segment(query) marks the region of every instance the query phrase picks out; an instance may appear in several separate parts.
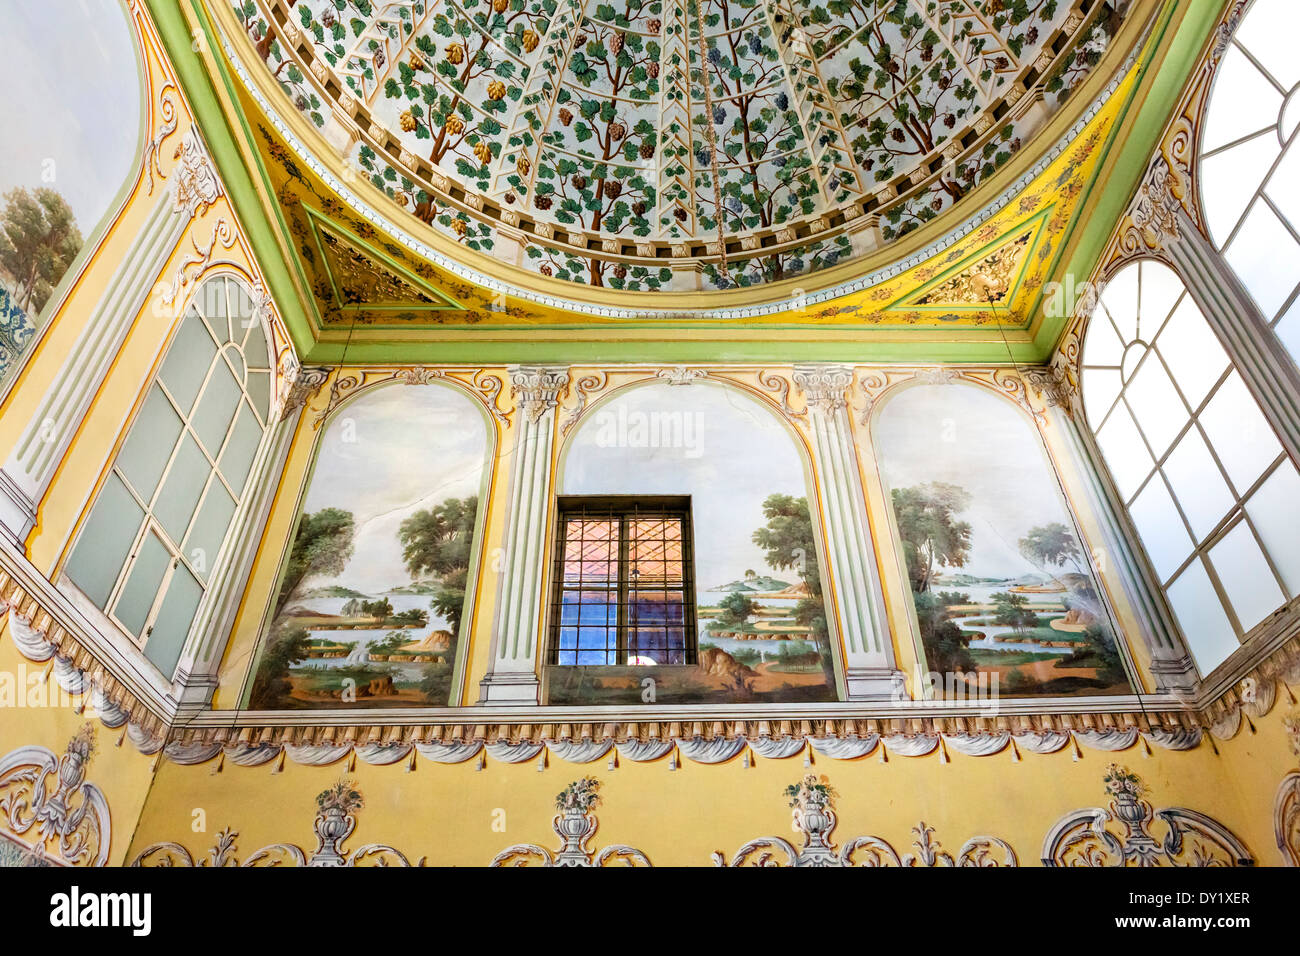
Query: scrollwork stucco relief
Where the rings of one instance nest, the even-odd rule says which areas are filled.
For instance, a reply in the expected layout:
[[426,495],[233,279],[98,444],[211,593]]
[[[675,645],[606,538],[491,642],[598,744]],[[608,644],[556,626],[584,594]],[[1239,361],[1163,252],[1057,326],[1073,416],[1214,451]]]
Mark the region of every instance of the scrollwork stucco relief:
[[[325,406],[317,411],[312,424],[313,429],[318,429],[344,402],[366,390],[386,384],[425,385],[441,381],[462,389],[475,398],[496,421],[506,426],[510,425],[512,411],[500,407],[498,399],[504,390],[504,370],[488,369],[447,369],[418,366],[337,370],[329,384],[329,397]],[[309,383],[312,396],[323,386],[329,377],[330,369],[318,369],[326,375],[319,383]]]
[[358,827],[357,813],[364,807],[364,795],[345,777],[317,796],[317,810],[313,825],[317,843],[315,850],[309,855],[299,846],[289,843],[275,843],[262,847],[241,861],[237,854],[238,832],[228,827],[218,832],[216,842],[205,857],[198,860],[181,844],[169,841],[152,844],[136,855],[130,865],[134,867],[217,867],[300,866],[315,867],[400,866],[424,866],[424,857],[414,863],[402,852],[387,844],[369,844],[348,852],[343,845]]
[[[1300,767],[1286,774],[1276,794],[1274,812],[1274,826],[1276,841],[1284,863],[1289,866],[1300,867]],[[1293,754],[1300,759],[1300,708],[1294,708],[1283,718],[1283,725]]]
[[914,852],[899,854],[890,843],[877,836],[865,835],[854,837],[838,850],[832,837],[839,821],[833,806],[837,793],[825,776],[807,774],[798,783],[788,786],[785,791],[791,809],[792,829],[802,835],[802,846],[798,848],[783,838],[774,836],[759,837],[744,844],[728,859],[722,852],[713,852],[712,859],[716,866],[823,867],[865,866],[870,867],[1014,867],[1019,864],[1014,849],[1001,838],[978,835],[966,841],[955,856],[944,850],[935,836],[935,830],[922,821],[912,828]]
[[499,852],[489,864],[493,867],[508,867],[534,866],[552,867],[652,866],[648,857],[641,850],[621,844],[613,844],[596,851],[586,847],[598,828],[598,820],[594,811],[601,799],[599,793],[600,781],[592,777],[584,777],[569,784],[556,798],[556,814],[551,825],[562,843],[555,854],[538,844],[515,844]]
[[[1043,843],[1042,860],[1045,866],[1097,867],[1102,866],[1178,867],[1249,866],[1255,862],[1249,849],[1228,827],[1202,812],[1180,807],[1156,809],[1144,798],[1149,790],[1139,776],[1123,766],[1110,764],[1103,779],[1105,793],[1112,799],[1107,809],[1098,807],[1076,810],[1061,818],[1049,831]],[[1160,824],[1155,832],[1151,829],[1158,819]]]
[[41,746],[26,746],[15,749],[0,759],[0,825],[27,848],[26,862],[53,862],[69,866],[103,866],[107,863],[112,836],[109,804],[102,790],[87,779],[88,766],[95,751],[95,731],[92,723],[82,725],[61,756]]

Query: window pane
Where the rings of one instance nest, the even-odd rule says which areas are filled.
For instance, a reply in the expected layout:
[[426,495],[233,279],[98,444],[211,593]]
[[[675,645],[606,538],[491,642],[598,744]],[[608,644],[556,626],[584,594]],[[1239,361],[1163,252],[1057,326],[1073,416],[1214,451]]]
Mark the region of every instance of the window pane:
[[1118,366],[1123,356],[1124,345],[1119,339],[1106,311],[1099,307],[1094,313],[1088,325],[1083,355],[1083,365],[1088,366]]
[[1268,131],[1253,139],[1204,160],[1201,165],[1202,189],[1207,227],[1215,244],[1220,247],[1227,241],[1258,188],[1270,171],[1280,150],[1280,144],[1273,132]]
[[206,581],[228,530],[236,505],[221,483],[214,480],[210,484],[183,551],[202,579]]
[[1264,201],[1255,201],[1237,235],[1224,251],[1225,259],[1241,280],[1267,320],[1273,320],[1294,289],[1300,272],[1300,245]]
[[1099,423],[1104,419],[1114,403],[1122,387],[1119,371],[1111,369],[1085,369],[1082,375],[1082,395],[1088,420],[1093,423]]
[[227,283],[223,279],[205,283],[200,300],[200,309],[217,343],[223,345],[230,341],[228,313],[228,307],[226,299],[227,291]]
[[270,358],[264,330],[261,322],[254,320],[247,331],[247,336],[243,349],[245,360],[249,369],[269,369]]
[[1140,336],[1149,341],[1157,335],[1183,291],[1183,285],[1177,274],[1163,264],[1153,261],[1145,261],[1140,264]]
[[261,418],[265,423],[269,414],[269,397],[271,377],[269,372],[250,369],[245,386],[249,397]]
[[252,461],[263,434],[262,427],[257,421],[247,403],[241,403],[235,425],[220,461],[220,468],[223,475],[231,485],[237,495],[242,493]]
[[1294,38],[1300,30],[1300,7],[1292,0],[1255,0],[1246,16],[1237,28],[1234,39],[1247,49],[1277,83],[1287,90],[1300,81],[1300,61],[1295,54]]
[[1115,480],[1118,490],[1126,502],[1155,466],[1123,402],[1112,413],[1106,424],[1097,434],[1098,441]]
[[1243,630],[1249,631],[1285,602],[1285,598],[1258,544],[1246,522],[1241,521],[1210,550],[1210,558],[1229,598]]
[[203,590],[184,566],[178,566],[170,581],[152,631],[144,648],[145,655],[170,680],[173,675],[196,611]]
[[1246,510],[1263,540],[1268,552],[1292,596],[1300,594],[1300,534],[1295,533],[1300,521],[1300,476],[1290,461],[1285,461],[1246,503]]
[[1293,142],[1287,149],[1270,178],[1266,188],[1267,195],[1277,208],[1281,216],[1294,229],[1300,226],[1300,156],[1300,143]]
[[254,308],[252,299],[240,284],[232,281],[228,281],[228,290],[234,336],[233,341],[237,343],[243,343],[252,327],[261,325],[254,316]]
[[1188,412],[1157,355],[1153,353],[1147,356],[1129,384],[1127,394],[1128,405],[1150,445],[1152,453],[1158,457],[1163,455],[1188,420]]
[[110,474],[85,526],[65,569],[69,577],[96,606],[104,608],[138,532],[144,513],[118,477]]
[[1251,395],[1247,391],[1238,373],[1234,371],[1207,405],[1201,420],[1209,439],[1238,493],[1244,494],[1281,452],[1281,447]]
[[182,440],[182,445],[170,470],[162,491],[154,505],[154,515],[173,541],[179,543],[184,537],[211,470],[210,464],[191,436],[187,434]]
[[187,312],[181,327],[169,348],[166,360],[160,372],[160,377],[184,414],[189,414],[216,353],[216,345],[192,306]]
[[113,610],[119,622],[133,635],[139,637],[155,601],[164,575],[171,561],[171,556],[156,534],[147,531],[132,565],[125,585]]
[[1138,296],[1139,268],[1129,267],[1120,270],[1106,285],[1100,300],[1113,322],[1122,341],[1126,344],[1138,337]]
[[1236,504],[1235,500],[1198,429],[1193,428],[1188,431],[1168,458],[1163,469],[1176,496],[1199,542],[1208,536],[1229,513]]
[[140,496],[146,503],[151,500],[182,428],[181,422],[163,392],[155,385],[151,390],[118,457],[117,467]]
[[1204,677],[1220,664],[1240,645],[1214,588],[1199,559],[1190,565],[1168,589],[1170,602],[1189,645],[1190,651]]
[[1193,545],[1187,533],[1186,528],[1162,479],[1157,473],[1130,506],[1130,514],[1161,581],[1167,580],[1193,550]]
[[1198,408],[1228,367],[1229,360],[1217,337],[1190,296],[1185,296],[1156,341],[1156,346],[1184,396],[1194,409]]
[[1234,44],[1228,48],[1217,69],[1211,102],[1206,114],[1203,147],[1207,152],[1275,124],[1282,104],[1282,96],[1264,74],[1259,71]]
[[192,421],[193,426],[204,447],[214,459],[219,454],[241,396],[241,388],[224,362],[219,362],[213,372],[210,381],[200,400]]

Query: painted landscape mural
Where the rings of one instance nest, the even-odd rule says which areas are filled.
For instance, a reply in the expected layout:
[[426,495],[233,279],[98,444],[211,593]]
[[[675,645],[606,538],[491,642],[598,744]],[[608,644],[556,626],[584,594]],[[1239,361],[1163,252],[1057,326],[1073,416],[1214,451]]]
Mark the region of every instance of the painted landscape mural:
[[[802,460],[790,435],[763,405],[729,388],[694,382],[687,386],[655,384],[624,392],[590,413],[574,436],[562,465],[561,495],[690,495],[693,527],[698,658],[680,667],[645,663],[585,667],[579,654],[575,663],[548,666],[548,703],[821,701],[836,699],[834,673],[817,554],[815,524],[809,511]],[[578,622],[561,619],[561,628]]]
[[875,427],[877,456],[893,507],[919,630],[929,670],[944,677],[942,685],[950,696],[997,675],[997,692],[1006,696],[1114,694],[1132,692],[1110,620],[1101,600],[1090,563],[1035,433],[1028,422],[1004,400],[973,386],[930,385],[911,388],[894,397],[881,412]]
[[449,701],[488,448],[485,422],[469,398],[442,384],[387,386],[362,394],[336,414],[326,427],[279,584],[247,704],[253,709],[446,705]]
[[6,27],[0,35],[0,86],[23,94],[6,96],[0,110],[4,147],[0,155],[0,379],[15,366],[36,332],[39,316],[83,246],[84,238],[103,218],[131,168],[140,137],[140,102],[136,52],[123,6],[116,0],[86,0],[77,6],[80,29],[66,30],[68,11],[59,5],[0,0],[0,20]]

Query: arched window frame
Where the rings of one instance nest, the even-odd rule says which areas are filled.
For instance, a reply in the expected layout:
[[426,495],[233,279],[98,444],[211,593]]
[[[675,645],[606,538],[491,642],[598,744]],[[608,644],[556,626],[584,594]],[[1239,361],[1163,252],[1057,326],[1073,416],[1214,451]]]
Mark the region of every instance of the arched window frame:
[[[246,504],[255,498],[268,464],[267,451],[277,430],[275,421],[277,376],[273,330],[247,279],[234,270],[224,269],[211,273],[196,286],[174,326],[115,449],[60,566],[59,587],[107,633],[120,634],[125,645],[140,651],[170,685],[197,629],[209,618],[210,604],[225,597],[216,586],[232,558],[229,544],[239,526],[249,518]],[[99,547],[97,510],[111,486],[126,494],[121,503],[142,511],[133,535],[120,562],[108,590],[101,600],[85,591],[79,549]],[[169,404],[155,407],[180,419],[180,426],[147,501],[131,481],[124,458],[138,429],[151,427],[145,411],[151,401]],[[220,467],[246,409],[260,429],[256,442],[241,444],[248,460],[243,478],[216,544],[198,554],[193,537],[212,495],[235,490]],[[182,449],[197,448],[205,466],[203,485],[179,537],[165,525],[169,516],[158,514]],[[205,408],[204,399],[217,395],[212,375],[224,367],[233,376],[236,367],[225,355],[234,351],[247,365],[217,452],[211,452],[199,432],[207,423],[198,421]],[[214,349],[187,411],[178,411],[184,398],[174,394],[166,379],[169,363],[190,337],[206,329]],[[134,572],[147,557],[141,553],[149,541],[156,541],[166,552],[166,564],[144,618],[136,629],[118,613]],[[165,611],[171,585],[182,572],[198,585],[198,594],[186,625],[171,636],[167,656],[160,661],[149,649],[150,637]],[[230,341],[219,343],[204,317],[219,288]],[[265,378],[265,393],[249,394],[250,374]],[[139,431],[141,446],[157,436]],[[254,364],[247,350],[251,346],[258,363]],[[248,312],[235,313],[236,301]],[[245,331],[235,344],[239,326]],[[255,348],[260,340],[266,355]],[[175,376],[184,371],[178,364]]]
[[[1138,537],[1138,544],[1204,679],[1298,596],[1300,585],[1292,571],[1289,585],[1283,568],[1300,567],[1278,537],[1276,522],[1259,522],[1250,514],[1265,507],[1264,488],[1273,490],[1297,473],[1263,410],[1251,395],[1233,358],[1218,338],[1181,276],[1162,262],[1148,258],[1128,263],[1112,273],[1084,331],[1081,355],[1081,387],[1084,417],[1103,459],[1096,466],[1107,472]],[[1232,595],[1246,599],[1239,580],[1229,587],[1213,558],[1217,547],[1224,572],[1244,565],[1228,563],[1229,546],[1237,548],[1249,559],[1252,540],[1265,564],[1254,583],[1266,589],[1270,574],[1279,600],[1245,624]],[[1159,510],[1187,535],[1187,550],[1169,558],[1157,538]],[[1152,402],[1173,402],[1184,417],[1167,437],[1150,434],[1159,426]],[[1222,509],[1193,514],[1193,495],[1205,493],[1215,487]],[[1193,583],[1208,584],[1218,601],[1192,613]],[[1233,439],[1256,445],[1256,467],[1247,472],[1244,453],[1228,454]],[[1132,454],[1119,453],[1119,434],[1130,426],[1139,443]],[[1229,402],[1236,402],[1236,415],[1225,414]],[[1230,641],[1218,630],[1227,625]],[[1131,393],[1140,375],[1146,380]]]

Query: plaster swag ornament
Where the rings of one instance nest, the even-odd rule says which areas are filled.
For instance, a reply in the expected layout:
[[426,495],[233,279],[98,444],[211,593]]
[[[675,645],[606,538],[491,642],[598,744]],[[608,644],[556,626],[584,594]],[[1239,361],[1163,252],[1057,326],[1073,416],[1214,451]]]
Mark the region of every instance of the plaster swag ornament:
[[107,862],[111,840],[111,826],[109,805],[102,791],[94,784],[86,781],[87,766],[94,751],[94,726],[88,723],[83,725],[61,757],[40,746],[19,747],[0,759],[0,823],[16,837],[26,837],[30,842],[33,858],[74,866],[104,866]]
[[350,852],[344,851],[343,844],[357,827],[356,813],[364,806],[364,798],[349,778],[345,777],[317,796],[317,812],[313,825],[318,845],[310,857],[295,844],[277,843],[262,847],[242,862],[237,858],[236,831],[226,828],[218,833],[217,841],[206,858],[197,862],[185,847],[170,841],[153,844],[137,855],[130,865],[134,867],[148,866],[217,867],[294,866],[321,867],[392,866],[424,866],[423,856],[413,865],[406,856],[392,846],[381,844],[368,844]]
[[585,846],[598,829],[598,821],[593,811],[600,801],[598,790],[600,782],[591,776],[570,783],[556,798],[557,813],[551,825],[563,843],[555,854],[536,844],[518,844],[508,847],[496,855],[490,863],[492,867],[518,867],[531,865],[547,867],[596,867],[616,865],[651,867],[651,862],[642,851],[625,845],[613,844],[594,852]]
[[[1078,809],[1059,820],[1046,835],[1041,856],[1045,866],[1179,866],[1251,866],[1255,862],[1249,849],[1227,827],[1201,812],[1179,807],[1156,810],[1143,797],[1147,790],[1140,778],[1126,767],[1110,764],[1104,777],[1105,791],[1112,799],[1109,809],[1097,808]],[[1158,817],[1166,831],[1159,841],[1150,828]],[[1111,824],[1119,824],[1120,833]]]
[[[963,845],[955,858],[933,838],[934,829],[922,821],[911,830],[918,837],[912,842],[917,852],[900,856],[889,843],[876,836],[857,836],[838,851],[831,837],[839,821],[832,805],[837,794],[825,776],[807,774],[800,781],[785,788],[792,812],[792,830],[803,835],[803,846],[799,849],[780,837],[770,836],[757,838],[741,846],[728,863],[723,853],[715,852],[712,857],[715,866],[815,867],[884,866],[919,867],[1018,867],[1016,854],[1010,845],[998,838],[985,836],[973,837]],[[784,863],[776,855],[777,851],[785,856]]]

